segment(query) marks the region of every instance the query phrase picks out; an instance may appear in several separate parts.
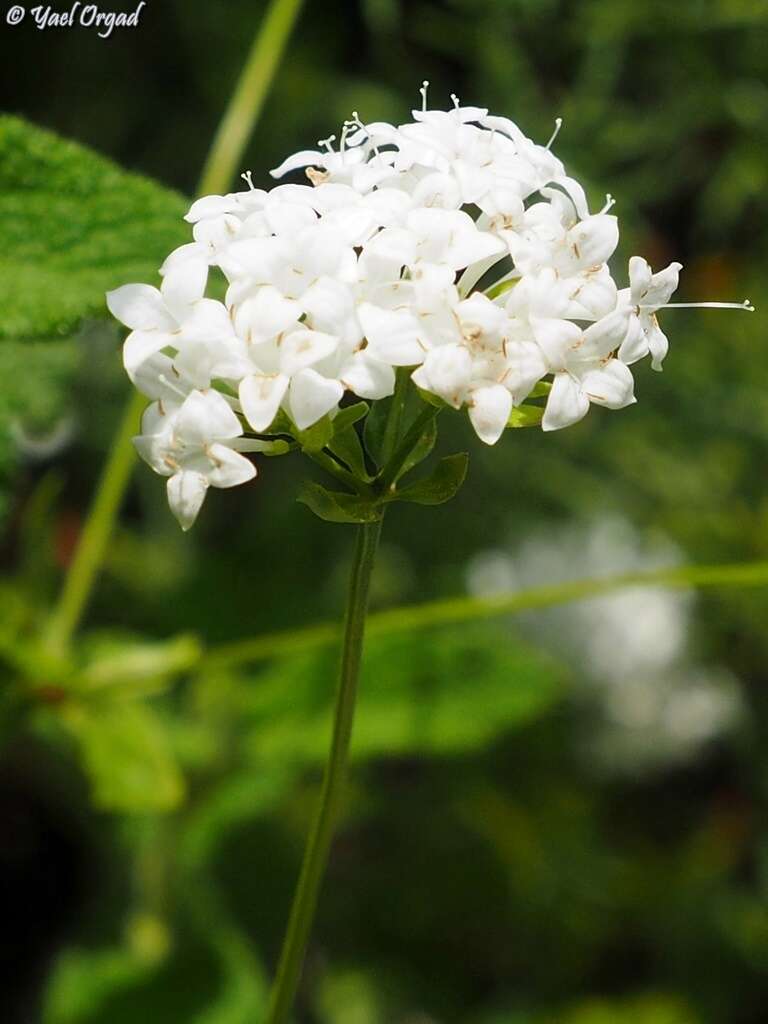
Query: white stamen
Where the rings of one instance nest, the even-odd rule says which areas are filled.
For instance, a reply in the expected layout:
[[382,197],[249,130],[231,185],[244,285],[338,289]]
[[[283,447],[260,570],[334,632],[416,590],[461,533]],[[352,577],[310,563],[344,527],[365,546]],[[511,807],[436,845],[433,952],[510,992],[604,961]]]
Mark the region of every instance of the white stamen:
[[248,170],[248,171],[241,173],[241,178],[245,181],[248,186],[250,190],[255,190],[255,186],[252,179],[252,171]]
[[182,400],[186,400],[188,394],[183,389],[167,378],[164,374],[160,374],[158,379],[161,384],[167,387],[170,391],[179,396]]
[[602,208],[599,212],[600,214],[604,214],[608,212],[615,204],[615,200],[611,194],[606,194],[606,202]]
[[459,98],[455,93],[451,93],[450,97],[454,105],[454,109],[459,109],[461,104]]
[[325,148],[330,155],[334,155],[332,144],[336,139],[336,135],[334,133],[328,137],[329,138],[318,140],[318,146]]
[[[362,121],[359,116],[359,114],[356,110],[352,112],[352,119],[349,123],[350,125],[358,128],[367,133],[368,130],[366,125]],[[377,145],[371,141],[369,135],[369,140],[371,143],[373,151],[376,157],[380,157],[381,154]]]
[[422,112],[426,112],[427,108],[427,94],[429,86],[429,80],[424,80],[420,89],[420,93],[422,97]]
[[668,303],[663,308],[710,308],[739,309],[751,312],[755,312],[755,307],[751,304],[750,300],[746,299],[740,303],[718,302],[680,303]]
[[560,131],[563,121],[562,117],[557,117],[555,120],[555,127],[553,132],[545,148],[548,149],[551,147]]

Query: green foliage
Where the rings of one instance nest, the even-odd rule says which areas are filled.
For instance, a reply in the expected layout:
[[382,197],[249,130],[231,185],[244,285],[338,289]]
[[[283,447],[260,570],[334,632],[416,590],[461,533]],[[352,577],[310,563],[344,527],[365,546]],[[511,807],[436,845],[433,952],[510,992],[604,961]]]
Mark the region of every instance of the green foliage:
[[311,453],[321,452],[329,443],[334,433],[334,421],[327,415],[305,430],[299,431],[291,425],[291,431],[302,448]]
[[104,291],[132,281],[152,281],[169,250],[188,239],[183,217],[186,203],[181,196],[139,175],[128,173],[100,155],[13,116],[1,116],[0,121],[0,374],[4,383],[0,400],[0,520],[3,514],[4,491],[16,461],[19,436],[32,435],[26,446],[42,451],[47,440],[53,444],[57,427],[64,429],[64,416],[72,411],[71,385],[83,355],[80,345],[71,337],[85,317],[107,316]]
[[[431,632],[421,634],[416,643],[408,638],[371,638],[367,649],[353,739],[353,757],[364,758],[396,755],[464,753],[485,745],[504,732],[521,727],[548,709],[561,693],[561,679],[555,666],[491,628],[478,627],[450,634]],[[322,762],[326,755],[335,652],[298,656],[268,669],[243,690],[244,711],[249,720],[247,744],[252,756],[269,763]]]
[[468,465],[468,455],[464,452],[442,458],[428,477],[398,489],[392,500],[399,500],[424,505],[437,505],[442,504],[454,497],[465,481]]
[[308,507],[319,518],[331,523],[365,523],[376,522],[382,514],[376,504],[359,496],[329,490],[318,483],[310,481],[305,483],[297,500]]
[[544,412],[544,406],[536,406],[525,404],[518,407],[513,408],[509,418],[507,426],[513,428],[537,426],[541,423]]
[[428,457],[433,450],[437,439],[437,420],[434,418],[427,423],[426,427],[419,440],[404,463],[399,478],[404,476]]
[[181,196],[140,176],[126,172],[102,156],[15,117],[0,118],[0,225],[0,339],[70,335],[85,316],[105,315],[104,292],[131,281],[151,281],[169,250],[187,240],[188,231],[182,220],[186,205]]
[[42,1019],[43,1024],[80,1024],[95,1017],[110,997],[117,991],[135,986],[151,974],[155,965],[151,958],[146,958],[136,951],[127,947],[110,949],[90,950],[71,950],[65,953],[57,964],[46,993]]
[[73,684],[79,694],[103,693],[132,695],[162,689],[178,675],[194,667],[201,656],[201,646],[196,638],[186,635],[177,636],[168,641],[152,642],[115,633],[101,632],[85,638],[82,648],[84,663]]
[[548,1016],[542,1019],[542,1024],[699,1024],[700,1018],[677,997],[659,994],[643,996],[627,1000],[608,1000],[594,999],[558,1015],[556,1020]]
[[365,402],[360,402],[342,409],[334,420],[334,431],[329,446],[330,450],[341,459],[359,480],[367,481],[371,479],[368,470],[360,437],[355,425],[358,421],[368,413],[369,407]]
[[100,808],[131,813],[168,811],[178,805],[184,794],[184,783],[173,753],[168,730],[160,713],[147,704],[127,699],[104,699],[66,702],[60,712],[61,722],[74,739],[91,785],[93,801]]
[[365,421],[363,436],[365,448],[374,465],[381,468],[383,446],[386,427],[392,403],[392,397],[381,399],[374,403]]

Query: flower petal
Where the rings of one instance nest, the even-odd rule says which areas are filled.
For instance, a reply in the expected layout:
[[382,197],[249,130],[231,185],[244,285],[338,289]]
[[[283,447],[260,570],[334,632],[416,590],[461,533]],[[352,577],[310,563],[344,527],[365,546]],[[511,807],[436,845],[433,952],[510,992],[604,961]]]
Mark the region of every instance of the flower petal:
[[631,371],[623,362],[617,359],[612,359],[603,367],[588,373],[581,379],[581,388],[591,401],[611,409],[617,410],[632,404],[636,401],[634,394],[634,383]]
[[239,485],[252,479],[258,474],[255,465],[247,458],[223,444],[213,444],[208,447],[207,453],[211,462],[211,469],[207,476],[210,485],[219,488],[227,488]]
[[358,316],[368,341],[371,354],[376,358],[395,366],[408,366],[420,364],[424,357],[425,351],[419,340],[419,326],[416,317],[407,310],[387,310],[366,302],[358,307]]
[[365,350],[354,353],[350,359],[342,368],[339,373],[339,378],[345,387],[361,398],[374,400],[386,397],[394,393],[395,373],[393,367],[370,356]]
[[489,445],[495,444],[503,433],[508,421],[512,408],[512,397],[509,391],[502,385],[492,385],[474,389],[469,404],[469,418],[480,440]]
[[188,531],[194,523],[201,508],[208,488],[208,482],[202,474],[192,471],[182,471],[175,474],[168,480],[167,493],[170,508],[183,530]]
[[245,417],[252,428],[258,432],[266,431],[274,419],[289,384],[289,378],[281,373],[276,375],[251,375],[242,380],[239,387],[239,397]]
[[175,424],[175,433],[187,443],[205,445],[215,440],[230,439],[242,435],[242,427],[240,421],[224,397],[216,390],[195,390],[190,393],[181,406]]
[[281,373],[292,376],[307,367],[313,365],[332,353],[337,348],[338,340],[335,336],[321,332],[302,328],[288,334],[279,340],[279,356]]
[[548,399],[542,423],[542,430],[547,431],[561,429],[577,422],[585,416],[589,408],[589,399],[583,392],[579,382],[567,373],[556,373]]
[[311,426],[337,405],[343,395],[344,389],[342,384],[337,380],[324,377],[312,369],[304,369],[291,379],[289,401],[292,418],[298,429],[303,430]]
[[472,371],[472,358],[465,346],[457,344],[450,344],[430,350],[427,354],[423,364],[413,377],[417,385],[437,395],[455,408],[460,408],[464,401],[467,388],[471,385]]
[[189,315],[191,305],[203,297],[207,281],[209,265],[206,247],[198,243],[190,243],[178,248],[168,256],[160,271],[163,276],[161,292],[165,305],[179,323]]
[[123,365],[131,380],[135,382],[136,374],[145,362],[164,348],[170,346],[174,340],[174,336],[168,333],[156,331],[146,331],[134,330],[127,337],[123,346]]
[[107,306],[114,317],[133,330],[151,331],[156,330],[169,332],[176,329],[177,324],[168,311],[159,290],[147,284],[128,284],[106,293]]

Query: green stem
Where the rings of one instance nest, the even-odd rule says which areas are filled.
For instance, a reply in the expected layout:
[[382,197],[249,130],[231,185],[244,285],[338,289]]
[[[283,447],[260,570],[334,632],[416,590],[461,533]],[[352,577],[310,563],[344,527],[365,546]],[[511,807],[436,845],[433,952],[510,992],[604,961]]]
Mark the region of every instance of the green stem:
[[[47,628],[47,638],[51,648],[61,651],[66,647],[79,622],[92,590],[106,551],[134,464],[134,452],[130,442],[145,401],[140,394],[132,392],[91,505],[60,595]],[[273,0],[259,29],[237,84],[213,141],[198,187],[200,194],[220,192],[228,187],[259,115],[301,6],[301,0]]]
[[318,810],[307,844],[265,1024],[283,1024],[288,1018],[298,985],[321,882],[326,865],[346,772],[360,668],[371,574],[381,531],[381,521],[358,526],[357,544],[350,578],[339,681],[336,702],[331,748],[326,766]]
[[94,498],[79,539],[59,600],[48,624],[46,637],[49,647],[58,653],[65,649],[78,623],[96,577],[133,467],[134,457],[131,439],[138,431],[139,421],[144,404],[144,397],[135,391],[127,404],[115,437]]
[[[583,579],[533,588],[515,593],[481,597],[464,596],[402,606],[375,613],[368,617],[367,630],[369,637],[428,628],[459,624],[556,606],[603,595],[631,586],[659,586],[682,589],[768,587],[768,562],[758,562],[700,566],[683,566],[658,570],[640,571],[597,579]],[[202,670],[231,667],[326,647],[338,639],[339,630],[335,623],[325,622],[299,629],[269,633],[211,649],[202,660]]]
[[227,187],[240,160],[262,108],[302,4],[302,0],[273,0],[259,29],[234,92],[214,138],[199,182],[199,193],[204,195],[221,191]]
[[418,443],[428,425],[440,413],[440,408],[425,403],[425,405],[406,433],[400,444],[396,448],[390,459],[385,465],[380,478],[380,489],[385,492],[395,484],[409,456]]

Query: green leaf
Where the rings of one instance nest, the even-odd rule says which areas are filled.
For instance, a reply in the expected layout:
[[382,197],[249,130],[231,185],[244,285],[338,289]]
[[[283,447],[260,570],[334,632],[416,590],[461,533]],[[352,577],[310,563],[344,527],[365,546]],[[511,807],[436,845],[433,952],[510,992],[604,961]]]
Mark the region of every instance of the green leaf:
[[334,434],[344,431],[364,417],[369,411],[369,405],[365,402],[361,401],[341,408],[333,420]]
[[83,647],[86,657],[86,665],[75,678],[74,685],[83,693],[109,690],[133,693],[146,692],[147,685],[154,691],[166,685],[177,675],[193,667],[201,656],[201,645],[195,636],[181,634],[166,641],[148,641],[118,634],[100,633],[87,638]]
[[519,281],[519,278],[508,278],[499,282],[487,289],[486,293],[490,299],[495,299],[509,291],[517,285]]
[[340,458],[354,475],[359,479],[367,481],[371,479],[365,460],[365,456],[359,434],[354,425],[368,412],[368,404],[361,402],[341,410],[334,420],[334,431],[333,436],[328,446],[332,452]]
[[296,439],[302,448],[310,452],[319,452],[329,444],[334,432],[333,420],[327,415],[306,430],[294,432]]
[[513,408],[506,426],[511,428],[528,427],[536,426],[540,424],[545,410],[543,406],[523,405]]
[[[393,754],[459,753],[481,748],[501,734],[522,727],[551,708],[562,692],[563,679],[560,669],[550,659],[519,644],[507,628],[485,624],[456,631],[427,631],[415,636],[370,637],[366,647],[352,747],[356,759]],[[322,763],[327,753],[337,655],[335,649],[282,660],[242,686],[251,706],[242,713],[248,728],[248,747],[259,763],[281,765],[295,762]]]
[[139,952],[127,947],[119,947],[96,950],[72,949],[65,950],[57,962],[47,986],[42,1016],[43,1024],[80,1024],[93,1019],[115,993],[134,987],[153,974],[156,964],[153,959],[142,956]]
[[369,501],[355,495],[329,491],[318,483],[310,482],[305,485],[297,500],[306,505],[320,518],[326,521],[338,523],[369,523],[378,521],[381,514],[380,509]]
[[184,792],[183,781],[172,752],[169,734],[159,714],[145,704],[127,700],[69,701],[60,707],[61,720],[78,745],[84,768],[90,780],[94,803],[104,809],[127,812],[169,811],[180,803]]
[[375,465],[380,467],[382,460],[382,449],[388,416],[392,401],[391,396],[373,403],[365,421],[363,438],[366,451]]
[[129,282],[152,281],[168,251],[188,240],[188,228],[182,219],[188,203],[180,195],[138,175],[128,173],[104,157],[17,118],[8,116],[0,117],[0,338],[69,335],[85,316],[106,316],[104,292]]
[[404,463],[398,477],[399,480],[429,456],[434,448],[437,438],[437,420],[432,418],[427,425],[419,440]]
[[468,455],[464,452],[442,458],[429,476],[395,492],[389,500],[400,500],[425,505],[439,505],[451,499],[459,490],[466,476],[468,464]]
[[340,433],[335,435],[329,445],[329,449],[340,458],[357,479],[368,482],[372,479],[367,469],[363,448],[358,433],[353,426]]

